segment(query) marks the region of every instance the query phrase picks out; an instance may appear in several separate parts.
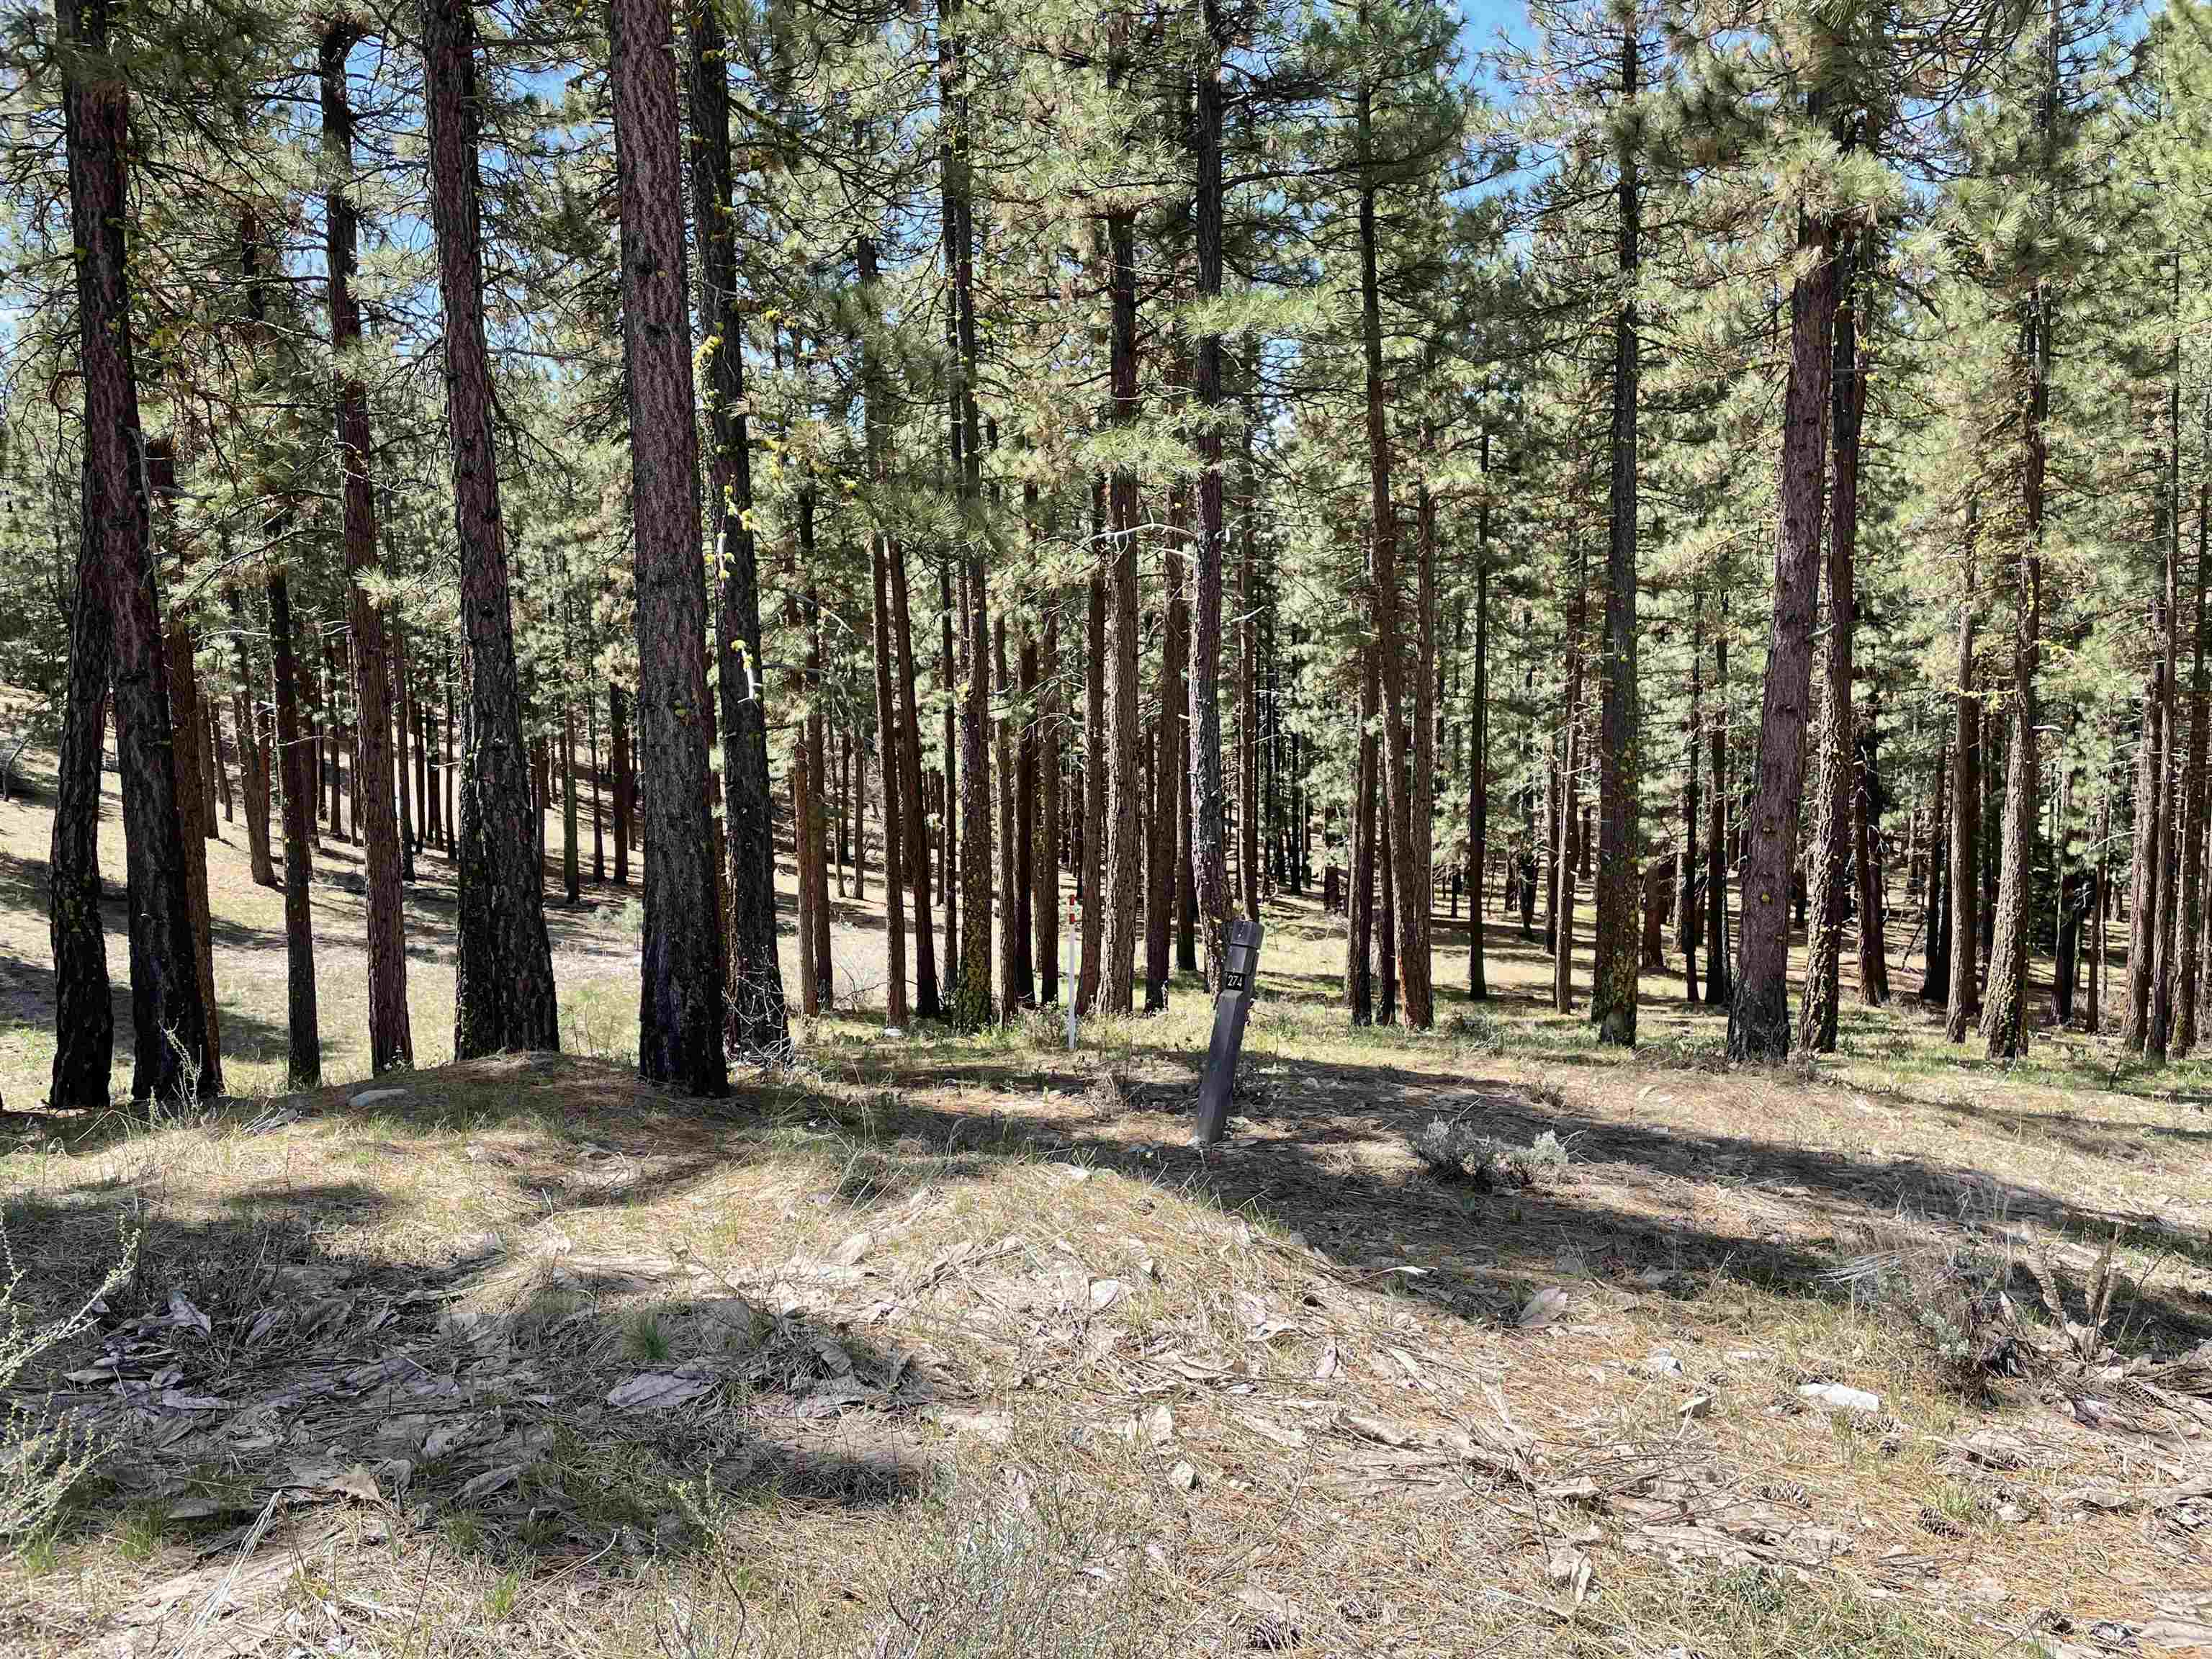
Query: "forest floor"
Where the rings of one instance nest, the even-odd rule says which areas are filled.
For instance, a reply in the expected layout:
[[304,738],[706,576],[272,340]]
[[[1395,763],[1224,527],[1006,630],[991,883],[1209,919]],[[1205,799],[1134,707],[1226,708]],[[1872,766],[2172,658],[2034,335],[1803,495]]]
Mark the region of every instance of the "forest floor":
[[[1352,1032],[1334,1002],[1340,935],[1310,902],[1273,905],[1231,1139],[1203,1157],[1187,1140],[1208,1010],[1188,978],[1160,1018],[1087,1024],[1073,1054],[1050,1017],[970,1040],[837,1013],[805,1028],[803,1063],[707,1105],[663,1097],[633,1077],[635,939],[621,896],[551,908],[568,1054],[441,1065],[450,1041],[450,886],[434,854],[409,904],[417,1071],[364,1083],[360,898],[333,882],[316,889],[326,1071],[343,1085],[284,1095],[281,907],[246,879],[240,825],[210,848],[231,1097],[166,1121],[37,1111],[51,1041],[44,893],[48,793],[33,757],[32,794],[0,810],[0,1181],[22,1297],[52,1313],[91,1295],[134,1236],[136,1264],[60,1359],[62,1399],[113,1448],[56,1527],[0,1568],[0,1650],[42,1654],[1120,1655],[1220,1652],[1680,1656],[2177,1654],[2212,1649],[2212,1072],[2122,1063],[2111,1041],[2045,1031],[2027,1062],[2001,1069],[1951,1047],[1917,1002],[1845,1011],[1840,1053],[1808,1067],[1729,1069],[1718,1013],[1682,1004],[1678,976],[1646,975],[1641,1048],[1621,1054],[1548,1006],[1548,960],[1503,922],[1488,929],[1492,999],[1465,998],[1465,927],[1439,923],[1437,1029]],[[1518,1149],[1553,1134],[1566,1153],[1477,1180],[1431,1174],[1407,1139],[1439,1115]],[[882,916],[874,902],[838,906],[840,997],[879,987]],[[111,776],[104,867],[122,868]]]

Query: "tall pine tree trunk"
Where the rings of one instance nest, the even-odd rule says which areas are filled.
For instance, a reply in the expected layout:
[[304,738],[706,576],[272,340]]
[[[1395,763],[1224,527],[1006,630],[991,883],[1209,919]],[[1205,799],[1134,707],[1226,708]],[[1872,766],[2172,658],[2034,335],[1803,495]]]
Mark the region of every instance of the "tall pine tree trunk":
[[2044,525],[2051,314],[2048,294],[2039,290],[2028,319],[2023,347],[2030,379],[2022,483],[2023,537],[2016,581],[2012,739],[2008,753],[2001,884],[1981,1030],[1991,1059],[2011,1059],[2024,1054],[2028,1042],[2028,965],[2033,890],[2033,857],[2040,781],[2036,720],[2040,616],[2040,552]]
[[629,881],[630,849],[633,839],[630,747],[624,691],[621,685],[611,681],[608,687],[611,758],[613,799],[611,807],[615,880],[617,884],[626,884]]
[[1729,1054],[1737,1060],[1779,1060],[1788,1054],[1790,1033],[1787,977],[1794,866],[1803,790],[1804,744],[1820,560],[1826,437],[1838,292],[1832,220],[1801,212],[1797,239],[1799,270],[1791,294],[1790,354],[1784,407],[1773,605],[1741,883],[1742,915],[1729,1036]]
[[[1858,972],[1860,1000],[1866,1006],[1883,1006],[1889,998],[1885,930],[1886,903],[1878,858],[1875,822],[1879,801],[1875,763],[1879,711],[1878,690],[1866,729],[1858,736],[1858,761],[1852,793],[1853,860],[1858,898]],[[1860,457],[1869,373],[1856,325],[1856,307],[1849,295],[1839,304],[1834,416],[1836,426],[1834,533],[1841,545],[1837,556],[1852,570],[1853,625],[1856,629],[1855,568],[1859,511]]]
[[265,575],[284,854],[284,905],[287,951],[289,1082],[295,1090],[316,1087],[321,1080],[317,986],[315,979],[312,902],[312,842],[315,809],[311,743],[303,737],[299,714],[299,665],[295,659],[287,574],[281,567],[271,567]]
[[1676,935],[1684,960],[1685,1000],[1694,1005],[1698,1000],[1697,952],[1701,913],[1698,906],[1697,876],[1699,832],[1699,756],[1704,737],[1703,690],[1702,592],[1692,589],[1692,627],[1688,719],[1686,726],[1683,826],[1676,893]]
[[416,880],[415,855],[419,842],[419,827],[415,812],[415,787],[410,766],[410,680],[408,670],[404,624],[396,614],[392,619],[389,638],[394,766],[398,793],[397,826],[403,883],[410,884]]
[[[212,922],[205,845],[209,828],[204,787],[207,764],[206,727],[199,703],[192,634],[181,612],[172,612],[166,632],[174,729],[172,735],[188,901],[194,945],[194,960],[205,1017],[205,1048],[210,1059],[200,1082],[204,1091],[220,1092],[220,1036],[213,973]],[[156,500],[174,497],[173,457],[149,445],[149,472],[155,479]]]
[[1039,752],[1041,732],[1037,649],[1035,637],[1025,627],[1018,654],[1019,724],[1015,734],[1014,821],[1014,892],[1010,896],[1015,947],[1012,981],[1018,1006],[1036,1007],[1036,908],[1040,890],[1036,879],[1040,806]]
[[1173,965],[1171,955],[1186,863],[1179,856],[1179,804],[1183,795],[1184,721],[1188,708],[1184,668],[1188,635],[1188,612],[1182,597],[1184,564],[1178,526],[1172,523],[1164,553],[1165,602],[1156,702],[1158,709],[1154,750],[1154,787],[1152,800],[1152,870],[1146,908],[1148,957],[1146,1011],[1165,1010]]
[[[1140,631],[1137,573],[1137,479],[1126,460],[1114,467],[1109,486],[1109,537],[1106,558],[1105,724],[1108,738],[1102,760],[1106,793],[1103,956],[1099,983],[1103,1012],[1110,1015],[1132,1012],[1138,904],[1141,888],[1139,793],[1143,785],[1138,753],[1142,720],[1139,696],[1138,651]],[[1124,210],[1108,216],[1111,264],[1110,372],[1113,425],[1126,428],[1138,416],[1134,212]],[[1115,81],[1127,72],[1119,57],[1125,23],[1115,21]]]
[[370,592],[380,571],[367,388],[356,362],[362,345],[362,313],[351,286],[356,272],[357,222],[350,192],[355,117],[350,100],[347,60],[359,27],[343,15],[326,25],[319,43],[319,62],[323,147],[330,176],[324,203],[327,307],[336,374],[337,441],[342,482],[341,509],[357,718],[356,819],[365,845],[370,1066],[373,1073],[412,1066],[399,830],[395,811],[389,652],[384,611]]
[[975,239],[963,0],[939,0],[939,88],[944,125],[939,153],[945,276],[951,294],[949,317],[948,430],[960,513],[957,556],[965,679],[958,696],[960,882],[966,915],[959,933],[959,988],[952,1017],[963,1030],[978,1030],[992,1020],[993,875],[989,744],[990,632],[981,522],[981,434],[976,400],[978,354],[974,295]]
[[572,908],[580,903],[580,876],[579,850],[579,808],[575,769],[575,721],[573,703],[564,698],[562,708],[561,775],[562,802],[562,870],[564,898]]
[[1018,896],[1023,890],[1019,860],[1017,739],[1014,726],[1018,699],[1017,684],[1010,677],[1003,611],[994,623],[993,664],[1000,713],[993,721],[994,769],[996,789],[996,890],[998,894],[998,952],[999,1018],[1010,1024],[1018,1021],[1022,1006],[1019,986],[1024,934]]
[[467,0],[424,0],[423,41],[431,207],[439,264],[452,477],[459,556],[461,623],[471,706],[462,765],[452,764],[453,688],[447,696],[447,789],[459,783],[459,809],[447,817],[459,888],[455,998],[455,1054],[462,1060],[510,1049],[553,1049],[558,1047],[557,1011],[525,749],[492,414],[491,371],[485,331],[478,149],[479,101],[473,13]]
[[1559,1012],[1573,1010],[1573,952],[1576,907],[1576,833],[1579,815],[1579,775],[1586,760],[1582,741],[1584,659],[1583,641],[1588,622],[1588,580],[1583,553],[1578,542],[1565,647],[1565,659],[1562,688],[1559,781],[1554,823],[1553,920],[1553,1006]]
[[47,1104],[57,1110],[106,1107],[113,1057],[113,1012],[101,909],[98,838],[111,650],[110,618],[100,568],[101,528],[87,517],[81,524],[70,613],[70,657],[50,846],[50,932],[55,980],[55,1044]]
[[[1104,882],[1107,860],[1109,776],[1115,748],[1105,725],[1107,663],[1107,577],[1103,572],[1115,559],[1112,544],[1096,526],[1092,538],[1100,570],[1087,584],[1084,788],[1079,950],[1076,1009],[1085,1015],[1094,1007],[1100,990],[1102,944],[1105,928]],[[1094,527],[1102,522],[1103,482],[1094,484]]]
[[1347,937],[1346,995],[1352,1024],[1371,1024],[1374,1012],[1374,986],[1372,969],[1378,787],[1376,724],[1376,673],[1371,646],[1359,652],[1359,732],[1352,836],[1350,880],[1346,905]]
[[1383,838],[1393,862],[1400,975],[1403,982],[1405,1021],[1411,1030],[1433,1026],[1427,874],[1431,825],[1415,809],[1426,802],[1434,752],[1425,741],[1410,756],[1406,721],[1409,709],[1425,733],[1428,726],[1429,668],[1433,648],[1432,575],[1425,556],[1416,626],[1417,660],[1406,662],[1407,633],[1399,590],[1396,530],[1390,491],[1390,447],[1383,382],[1376,218],[1378,184],[1372,137],[1372,88],[1363,82],[1358,92],[1357,122],[1359,173],[1358,228],[1368,457],[1372,529],[1371,612],[1379,661],[1383,726],[1382,799],[1390,823]]
[[[2212,554],[2212,471],[2200,474],[2197,508],[2198,544],[2190,623],[2191,657],[2189,740],[2185,776],[2185,830],[2180,854],[2182,879],[2179,924],[2181,936],[2172,1047],[2176,1055],[2185,1055],[2196,1047],[2199,1024],[2199,990],[2203,956],[2203,867],[2206,843],[2208,734],[2208,667],[2205,652],[2208,554]],[[2208,421],[2208,449],[2212,449],[2212,421]]]
[[[256,677],[246,642],[246,620],[242,597],[235,582],[225,584],[226,604],[232,621],[231,639],[237,680],[233,696],[233,718],[238,732],[241,788],[246,811],[250,872],[255,885],[277,887],[270,836],[270,757],[265,726],[253,689]],[[253,285],[258,236],[257,222],[248,214],[241,229],[241,242],[247,251],[244,265],[249,285]]]
[[611,79],[616,141],[625,374],[629,399],[644,832],[649,852],[641,961],[640,1068],[644,1078],[704,1097],[726,1092],[724,963],[708,790],[705,666],[706,601],[698,538],[699,473],[684,222],[678,76],[668,0],[611,0]]
[[1980,843],[1982,796],[1981,708],[1974,678],[1977,526],[1973,506],[1970,503],[1964,575],[1957,629],[1957,690],[1954,697],[1954,726],[1949,863],[1946,883],[1950,902],[1947,1039],[1961,1043],[1980,1006],[1976,967],[1979,944]]
[[121,59],[110,55],[111,0],[57,0],[56,13],[75,263],[83,418],[81,532],[91,545],[79,568],[94,570],[109,618],[112,678],[131,898],[131,974],[134,1026],[133,1097],[172,1101],[197,1093],[220,1069],[206,1046],[207,1017],[196,963],[188,900],[166,659],[149,543],[149,506],[139,474],[144,446],[132,352],[125,233],[129,94]]
[[939,1018],[942,1011],[932,917],[929,819],[921,758],[919,686],[909,605],[910,593],[903,546],[896,537],[886,537],[885,553],[896,656],[896,669],[899,700],[898,763],[901,775],[902,845],[908,862],[908,887],[912,895],[915,973],[915,1013],[921,1018]]
[[[1225,805],[1219,705],[1221,606],[1226,532],[1222,450],[1222,339],[1210,331],[1198,340],[1193,387],[1199,410],[1198,532],[1194,553],[1188,678],[1190,869],[1208,990],[1219,991],[1231,902],[1225,849]],[[1222,63],[1230,36],[1222,0],[1202,0],[1206,47],[1196,76],[1194,140],[1197,150],[1196,252],[1200,301],[1220,297],[1223,284],[1224,137]],[[1240,668],[1240,693],[1249,674]]]
[[[1474,686],[1469,712],[1468,817],[1469,956],[1468,988],[1471,1000],[1487,1000],[1483,895],[1488,851],[1489,713],[1488,662],[1490,501],[1486,489],[1477,509]],[[1480,469],[1486,483],[1489,468],[1490,432],[1486,421],[1480,441]]]
[[[903,674],[903,697],[893,695],[905,629],[895,626],[890,600],[892,562],[901,556],[889,530],[872,526],[868,537],[871,570],[873,663],[881,784],[887,960],[886,1020],[889,1026],[902,1030],[909,1021],[906,965],[907,921],[904,896],[908,877],[906,816],[908,752],[906,741],[914,686],[909,669]],[[889,485],[890,413],[883,376],[866,330],[880,323],[881,309],[874,240],[864,234],[858,242],[858,268],[866,308],[860,345],[865,432],[871,482],[880,490]],[[929,944],[926,908],[919,921],[920,945],[926,953]],[[770,940],[773,944],[773,889],[770,885]],[[926,884],[927,855],[921,861]],[[720,88],[726,108],[726,82]],[[769,872],[773,878],[773,844]],[[732,672],[726,659],[723,673]]]
[[1926,934],[1926,951],[1919,1000],[1925,1006],[1941,1008],[1948,1004],[1952,913],[1948,879],[1951,855],[1950,786],[1951,738],[1947,732],[1942,738],[1927,810],[1930,822],[1923,926]]
[[1726,611],[1723,600],[1713,643],[1715,708],[1709,731],[1709,785],[1705,843],[1707,969],[1704,1000],[1710,1008],[1733,1005],[1733,984],[1728,936],[1727,898],[1728,881],[1728,719]]
[[1250,422],[1245,423],[1243,476],[1247,501],[1241,532],[1238,676],[1239,870],[1243,911],[1247,918],[1256,921],[1260,915],[1261,878],[1260,842],[1261,805],[1259,796],[1259,728],[1257,659],[1260,634],[1257,559],[1252,500],[1255,487],[1250,458]]
[[[1623,295],[1614,327],[1608,538],[1598,764],[1600,842],[1595,890],[1595,939],[1591,1014],[1601,1043],[1633,1047],[1636,1040],[1638,974],[1637,951],[1641,763],[1636,653],[1638,344],[1633,291],[1639,257],[1640,207],[1638,173],[1632,153],[1623,153],[1618,185],[1618,266]],[[1622,100],[1632,105],[1638,92],[1639,14],[1632,9],[1622,28]]]
[[1807,938],[1808,964],[1801,1007],[1799,1042],[1814,1053],[1834,1052],[1840,1000],[1841,945],[1855,844],[1852,694],[1858,451],[1861,412],[1856,374],[1854,283],[1857,251],[1856,234],[1847,234],[1835,256],[1839,294],[1836,307],[1831,410],[1833,482],[1825,583],[1827,623],[1815,791],[1814,828],[1807,876],[1812,908]]
[[1046,617],[1039,671],[1042,702],[1033,716],[1034,744],[1037,758],[1037,825],[1030,873],[1034,961],[1039,1005],[1050,1006],[1060,1000],[1059,851],[1061,829],[1060,774],[1062,724],[1059,717],[1058,605],[1056,598]]
[[[731,109],[725,33],[718,9],[708,3],[692,13],[689,37],[689,99],[693,144],[691,181],[700,269],[699,326],[708,338],[708,495],[715,586],[715,638],[724,829],[724,871],[730,902],[724,1038],[732,1054],[758,1058],[781,1057],[791,1046],[777,946],[772,795],[765,733],[758,562],[751,518],[752,492],[743,374],[743,328],[735,241]],[[872,464],[880,465],[876,424],[883,420],[880,393],[872,385],[867,392]],[[860,278],[871,301],[874,297],[873,246],[864,240]]]

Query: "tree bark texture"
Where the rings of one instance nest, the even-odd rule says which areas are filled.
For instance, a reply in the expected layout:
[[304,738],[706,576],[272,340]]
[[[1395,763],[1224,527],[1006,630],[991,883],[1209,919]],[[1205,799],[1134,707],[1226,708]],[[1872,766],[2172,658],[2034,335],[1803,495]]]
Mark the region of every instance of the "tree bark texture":
[[543,906],[542,875],[521,726],[520,696],[510,608],[508,559],[501,505],[484,308],[478,150],[480,115],[474,20],[468,0],[424,0],[423,40],[431,206],[445,325],[443,341],[451,470],[459,556],[463,668],[468,679],[470,707],[460,764],[446,768],[449,788],[458,770],[459,799],[449,819],[458,888],[454,1039],[456,1058],[558,1047],[557,1005]]

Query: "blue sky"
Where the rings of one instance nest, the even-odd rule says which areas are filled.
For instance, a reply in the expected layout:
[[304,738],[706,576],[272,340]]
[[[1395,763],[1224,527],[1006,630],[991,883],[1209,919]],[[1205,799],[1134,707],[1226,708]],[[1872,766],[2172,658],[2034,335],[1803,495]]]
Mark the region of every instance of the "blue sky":
[[1463,46],[1471,52],[1492,46],[1501,27],[1518,38],[1527,38],[1526,9],[1521,0],[1460,0],[1459,9],[1462,21],[1461,34]]

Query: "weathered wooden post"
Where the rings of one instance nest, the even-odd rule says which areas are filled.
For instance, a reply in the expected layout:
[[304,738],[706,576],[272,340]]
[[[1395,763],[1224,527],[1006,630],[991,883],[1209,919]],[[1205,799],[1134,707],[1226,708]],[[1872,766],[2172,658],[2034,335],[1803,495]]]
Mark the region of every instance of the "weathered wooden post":
[[1256,969],[1264,929],[1257,921],[1238,920],[1228,925],[1223,988],[1217,1000],[1215,1021],[1200,1092],[1196,1143],[1202,1146],[1215,1145],[1223,1133],[1234,1091],[1235,1070],[1256,983]]

